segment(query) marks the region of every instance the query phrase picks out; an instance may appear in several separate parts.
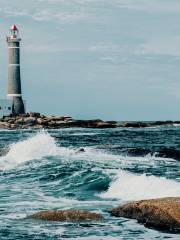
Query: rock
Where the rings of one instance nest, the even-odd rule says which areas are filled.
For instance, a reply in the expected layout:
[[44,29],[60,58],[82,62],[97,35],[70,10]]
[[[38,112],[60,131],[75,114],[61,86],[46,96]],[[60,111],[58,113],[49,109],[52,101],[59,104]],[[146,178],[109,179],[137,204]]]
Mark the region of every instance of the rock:
[[24,123],[30,125],[28,126],[32,126],[36,124],[37,122],[36,118],[34,117],[29,117],[24,119]]
[[[29,129],[29,125],[25,124],[26,125],[22,125],[22,129]],[[18,128],[18,127],[17,126],[17,128]]]
[[22,118],[18,118],[15,122],[15,124],[23,124],[24,123],[24,119]]
[[111,215],[118,217],[124,217],[133,219],[137,219],[139,223],[143,223],[144,225],[148,227],[152,227],[157,229],[166,231],[171,232],[180,232],[180,197],[171,197],[173,198],[168,197],[170,198],[165,198],[146,200],[131,202],[113,209],[110,211]]
[[116,128],[117,127],[116,123],[104,122],[100,122],[98,123],[97,123],[93,126],[91,127],[98,128]]
[[15,123],[14,119],[10,119],[12,120],[8,120],[7,122],[13,124]]
[[169,125],[173,125],[173,121],[156,121],[150,124],[153,126],[162,126],[165,125],[163,126]]
[[163,148],[159,150],[156,154],[157,157],[170,158],[177,160],[180,160],[180,150],[178,150],[174,148]]
[[37,118],[37,124],[43,125],[46,126],[48,125],[48,120],[47,120],[43,118]]
[[84,148],[80,148],[76,153],[80,153],[85,152],[85,149]]
[[12,125],[6,122],[0,122],[0,129],[9,129],[10,127]]
[[94,221],[103,220],[103,217],[99,214],[86,211],[82,210],[58,210],[56,211],[42,211],[34,214],[29,217],[31,218],[43,220],[54,221],[61,221],[72,222],[89,221],[96,220]]
[[60,116],[48,116],[45,118],[49,121],[64,121],[64,117]]
[[67,122],[66,126],[70,127],[74,127],[89,128],[113,128],[117,127],[117,124],[109,122],[105,122],[99,119],[94,119],[96,120],[72,120]]
[[31,113],[27,114],[27,117],[33,117],[38,118],[42,115],[40,113],[34,112],[29,112]]
[[11,124],[10,127],[12,129],[17,129],[18,128],[18,124]]
[[65,117],[64,115],[63,120],[67,122],[68,121],[72,120],[72,117],[66,116]]
[[38,125],[34,125],[33,128],[34,129],[42,129],[44,127],[42,125],[36,124]]
[[12,119],[11,117],[5,117],[7,116],[3,117],[4,122],[5,121],[8,121]]
[[123,127],[127,127],[128,129],[128,127],[137,128],[149,127],[150,125],[148,123],[140,122],[127,122],[125,123],[124,123]]
[[51,128],[56,128],[57,126],[56,121],[51,120],[51,121],[48,122],[48,127]]

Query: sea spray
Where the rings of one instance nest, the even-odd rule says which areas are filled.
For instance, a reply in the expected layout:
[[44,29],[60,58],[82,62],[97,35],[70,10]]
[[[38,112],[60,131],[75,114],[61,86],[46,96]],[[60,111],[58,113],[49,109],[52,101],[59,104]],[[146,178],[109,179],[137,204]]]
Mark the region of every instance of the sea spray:
[[14,143],[9,147],[10,149],[8,153],[4,156],[0,158],[0,170],[12,168],[19,164],[35,159],[40,159],[45,156],[50,155],[56,155],[58,150],[58,148],[56,145],[54,138],[51,137],[47,132],[43,131],[41,131],[36,134],[36,135],[25,140]]
[[117,173],[116,178],[113,182],[112,182],[109,188],[106,192],[99,194],[103,198],[115,198],[120,199],[124,201],[131,200],[137,200],[153,198],[168,197],[173,197],[180,196],[180,183],[173,180],[167,179],[163,177],[150,176],[146,176],[145,174],[140,175],[129,173],[131,172],[125,171],[120,170],[115,172]]
[[161,158],[149,155],[142,157],[136,157],[124,156],[110,153],[103,150],[99,150],[95,148],[91,147],[84,147],[84,151],[79,151],[79,148],[75,148],[65,147],[58,146],[55,140],[48,132],[43,130],[37,133],[33,136],[21,141],[14,143],[9,146],[9,152],[4,156],[0,158],[0,170],[4,170],[13,168],[26,162],[32,160],[37,160],[47,156],[59,156],[63,159],[69,161],[74,161],[78,160],[87,161],[91,161],[103,164],[107,162],[112,167],[116,166],[118,162],[120,168],[128,167],[134,164],[139,164],[143,165],[152,166],[157,163],[160,164],[166,162],[166,164],[170,163],[175,160],[165,158]]

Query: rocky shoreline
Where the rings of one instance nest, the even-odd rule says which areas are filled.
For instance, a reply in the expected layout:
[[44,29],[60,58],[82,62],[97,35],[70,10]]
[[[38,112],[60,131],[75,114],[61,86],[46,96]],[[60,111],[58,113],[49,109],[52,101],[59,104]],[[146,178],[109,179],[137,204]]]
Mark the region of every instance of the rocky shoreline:
[[[146,227],[153,228],[158,230],[167,232],[172,233],[180,233],[180,197],[171,197],[167,198],[163,198],[144,200],[132,202],[129,202],[123,205],[121,205],[109,211],[110,214],[115,217],[122,217],[126,218],[135,219]],[[71,209],[67,210],[57,210],[41,211],[27,217],[37,220],[53,221],[68,222],[74,222],[95,221],[99,221],[106,220],[101,214],[78,209]]]
[[42,115],[39,113],[28,113],[23,115],[13,116],[3,117],[0,121],[0,129],[30,129],[28,128],[37,129],[49,129],[70,128],[76,127],[83,128],[113,128],[117,127],[117,122],[113,121],[104,121],[99,119],[91,120],[77,120],[70,118],[72,117],[64,116],[48,116]]
[[71,117],[67,116],[48,116],[42,115],[39,113],[34,113],[30,112],[32,113],[25,113],[27,114],[13,116],[13,115],[6,117],[1,118],[0,121],[0,129],[30,129],[28,128],[35,129],[48,129],[71,128],[115,128],[119,127],[130,128],[145,128],[150,127],[165,126],[169,125],[172,126],[175,124],[179,124],[180,126],[180,121],[165,121],[145,122],[125,121],[121,122],[113,121],[104,121],[100,119],[88,120],[76,120]]

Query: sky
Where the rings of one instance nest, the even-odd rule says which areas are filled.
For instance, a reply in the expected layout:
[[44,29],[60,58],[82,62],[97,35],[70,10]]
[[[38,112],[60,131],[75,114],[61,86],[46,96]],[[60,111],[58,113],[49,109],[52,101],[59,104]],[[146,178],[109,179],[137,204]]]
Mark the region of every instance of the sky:
[[21,47],[21,69],[23,96],[27,103],[27,111],[39,112],[50,115],[65,115],[80,119],[88,119],[99,118],[107,120],[179,120],[180,116],[180,0],[174,0],[53,0],[0,0],[0,84],[0,99],[5,98],[7,90],[7,48],[6,37],[12,24],[16,24],[19,29],[22,38]]

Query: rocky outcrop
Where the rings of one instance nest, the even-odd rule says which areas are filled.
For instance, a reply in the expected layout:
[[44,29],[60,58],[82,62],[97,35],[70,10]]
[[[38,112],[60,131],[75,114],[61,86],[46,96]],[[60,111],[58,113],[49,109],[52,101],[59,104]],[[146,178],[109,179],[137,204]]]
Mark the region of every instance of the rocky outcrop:
[[104,121],[100,119],[86,120],[80,120],[72,119],[71,117],[67,116],[49,116],[41,115],[40,113],[36,113],[30,112],[31,113],[21,114],[23,115],[13,116],[13,115],[0,119],[0,128],[3,129],[29,129],[27,128],[36,129],[42,129],[40,128],[49,129],[70,128],[96,128],[100,129],[121,127],[124,128],[145,128],[150,127],[167,126],[172,126],[176,124],[180,125],[180,121],[164,121],[148,122],[132,121],[124,122],[108,121]]
[[103,220],[103,217],[99,214],[83,210],[59,210],[57,211],[42,211],[34,214],[30,216],[30,218],[42,220],[53,221],[61,221],[72,222],[89,221],[96,221]]
[[180,197],[165,198],[157,199],[146,200],[131,202],[113,209],[110,211],[112,215],[118,217],[122,217],[134,219],[137,219],[139,223],[143,223],[144,225],[148,227],[152,227],[157,229],[166,231],[171,232],[180,232]]
[[149,127],[150,126],[149,123],[141,122],[125,122],[123,125],[123,127],[132,128],[140,128]]
[[75,120],[70,117],[66,116],[46,116],[42,115],[39,113],[29,113],[25,114],[16,116],[10,116],[0,119],[0,128],[7,129],[26,129],[30,128],[35,129],[39,129],[43,128],[48,129],[69,128],[77,127],[82,128],[113,128],[117,127],[117,122],[111,121],[104,121],[99,119],[91,120]]

